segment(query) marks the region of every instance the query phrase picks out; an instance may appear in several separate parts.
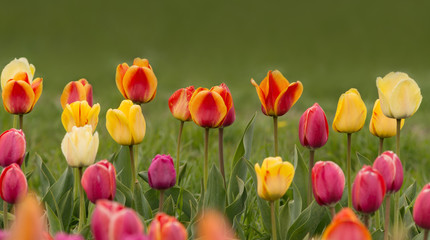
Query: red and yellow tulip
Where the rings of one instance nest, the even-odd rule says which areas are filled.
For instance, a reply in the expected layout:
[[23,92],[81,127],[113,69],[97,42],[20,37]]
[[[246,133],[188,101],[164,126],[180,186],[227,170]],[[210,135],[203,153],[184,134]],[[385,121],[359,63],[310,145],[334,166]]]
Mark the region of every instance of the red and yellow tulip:
[[98,117],[100,110],[100,105],[97,103],[91,107],[86,100],[82,101],[76,101],[70,104],[66,104],[61,117],[62,123],[66,131],[68,132],[72,131],[73,126],[80,127],[87,125],[91,125],[94,132],[98,123]]
[[125,98],[134,101],[132,102],[139,104],[149,102],[155,98],[157,87],[157,79],[147,59],[135,58],[132,66],[130,68],[127,63],[119,64],[116,70],[116,84],[119,90],[124,97]]
[[92,86],[90,85],[86,79],[83,78],[77,81],[72,81],[68,83],[65,87],[61,96],[61,103],[63,110],[66,106],[66,104],[70,104],[76,101],[87,101],[87,102],[91,107],[93,104],[93,93]]
[[194,90],[194,86],[190,86],[188,87],[179,89],[172,94],[168,101],[169,108],[173,116],[177,119],[181,121],[190,121],[191,119],[191,115],[189,109],[189,103],[193,94]]

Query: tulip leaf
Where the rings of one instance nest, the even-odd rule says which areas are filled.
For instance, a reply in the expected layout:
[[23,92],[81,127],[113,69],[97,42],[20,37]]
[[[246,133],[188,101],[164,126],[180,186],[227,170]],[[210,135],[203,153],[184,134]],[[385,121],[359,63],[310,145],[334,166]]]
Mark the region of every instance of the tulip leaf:
[[279,219],[280,225],[280,239],[286,239],[289,227],[290,227],[292,221],[295,221],[290,218],[290,203],[293,201],[289,201],[282,206],[280,208]]
[[359,161],[361,166],[366,165],[371,166],[373,165],[371,161],[366,157],[358,152],[356,154],[357,158]]
[[233,202],[229,205],[226,207],[225,212],[231,223],[235,218],[236,216],[240,216],[240,214],[244,212],[245,206],[245,202],[247,198],[247,193],[246,191],[244,182],[238,177],[236,177],[237,185],[238,183],[239,192]]
[[144,181],[148,183],[148,172],[146,171],[142,171],[138,173],[138,176],[144,180]]
[[66,194],[68,190],[73,189],[73,182],[74,180],[73,171],[71,167],[67,167],[66,169],[60,177],[58,181],[53,184],[48,190],[46,194],[44,195],[43,200],[43,201],[47,203],[52,207],[56,206],[55,207],[55,211],[58,216],[62,219],[62,215],[60,211],[58,210],[62,209],[58,207],[57,202],[59,200]]
[[150,219],[153,217],[152,214],[152,210],[147,200],[142,192],[142,190],[141,186],[139,182],[136,182],[135,186],[135,190],[134,205],[137,212],[145,219]]
[[[399,203],[399,207],[406,207],[410,205],[413,200],[414,200],[416,195],[417,189],[416,181],[415,181],[405,190],[400,198]],[[396,194],[398,194],[397,192]]]
[[186,161],[181,167],[180,165],[179,171],[180,172],[176,174],[179,174],[178,177],[177,185],[181,185],[180,184],[185,175],[187,168],[188,163]]
[[167,197],[164,202],[162,207],[163,212],[164,212],[169,215],[172,216],[176,215],[175,214],[175,210],[174,212],[175,205],[172,197],[171,195]]
[[66,192],[60,200],[59,203],[59,207],[61,211],[61,218],[62,228],[66,231],[68,232],[72,217],[73,213],[73,189],[68,189],[70,190]]
[[122,203],[120,204],[125,205],[126,199],[125,195],[120,191],[117,189],[114,200],[117,202]]
[[116,184],[117,186],[117,191],[120,191],[125,197],[125,201],[124,205],[128,207],[131,207],[133,203],[133,196],[131,190],[121,182],[119,181],[118,180]]
[[320,206],[314,201],[300,214],[300,215],[292,225],[288,231],[287,235],[287,239],[294,240],[300,240],[304,239],[306,235],[314,236],[313,235],[321,221],[325,219],[329,219],[328,213],[325,208]]
[[126,186],[130,186],[132,182],[131,164],[129,147],[127,146],[121,146],[120,150],[119,150],[118,154],[114,155],[112,160],[114,165],[117,172],[117,180],[122,183]]
[[55,233],[62,231],[61,224],[58,217],[56,216],[54,212],[49,205],[49,204],[46,203],[45,205],[47,210],[47,216],[49,223],[49,231],[51,235],[55,235]]
[[246,239],[244,230],[243,229],[241,226],[240,221],[239,223],[240,217],[241,216],[237,216],[235,217],[234,218],[233,225],[233,229],[235,229],[237,233],[237,234],[239,237],[239,239]]
[[288,229],[294,221],[298,218],[302,210],[302,199],[300,194],[300,190],[299,190],[294,182],[290,185],[293,189],[293,193],[294,199],[293,201],[289,201],[288,204],[290,217],[288,225]]
[[51,185],[55,183],[55,179],[41,158],[38,154],[35,154],[35,160],[34,160],[36,163],[37,169],[39,173],[41,190],[42,195],[45,195],[48,191]]
[[219,172],[218,168],[214,165],[213,164],[208,177],[207,188],[207,189],[204,196],[204,206],[207,208],[212,208],[216,209],[220,211],[224,211],[226,203],[226,192],[224,186],[223,178],[220,171]]
[[307,205],[307,200],[308,178],[308,167],[305,162],[302,155],[299,150],[297,146],[295,146],[294,152],[294,156],[293,160],[295,171],[293,182],[296,186],[300,193],[300,195],[302,202],[302,211]]
[[372,233],[371,232],[372,240],[383,240],[384,238],[384,232],[380,229],[377,230]]

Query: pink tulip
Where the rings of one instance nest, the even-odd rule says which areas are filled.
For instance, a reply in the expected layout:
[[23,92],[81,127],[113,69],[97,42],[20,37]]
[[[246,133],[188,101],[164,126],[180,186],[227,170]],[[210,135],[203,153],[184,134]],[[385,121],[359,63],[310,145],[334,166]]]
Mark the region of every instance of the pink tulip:
[[84,240],[84,238],[80,235],[70,235],[63,233],[59,233],[55,236],[55,240]]
[[4,230],[0,230],[0,240],[5,240],[9,239],[9,234],[10,236],[9,232],[8,232]]
[[11,204],[15,204],[19,200],[26,195],[27,191],[27,181],[25,176],[21,169],[17,164],[13,163],[13,164],[5,168],[2,172],[0,178],[0,185],[1,189],[0,194],[2,199],[7,202]]
[[393,193],[399,191],[403,183],[403,168],[401,162],[399,158],[396,154],[391,151],[386,151],[376,158],[373,165],[373,168],[379,171],[379,172],[383,177],[386,184],[387,193]]
[[148,170],[148,180],[150,187],[159,190],[164,190],[174,186],[176,182],[176,172],[174,166],[173,159],[168,155],[156,155],[152,161],[150,166]]
[[322,108],[316,102],[312,107],[308,108],[300,118],[299,127],[299,138],[301,145],[308,148],[313,149],[319,148],[325,145],[328,139],[328,134],[329,134],[327,121],[326,116]]
[[419,194],[417,198],[416,199],[413,210],[413,218],[415,222],[418,226],[427,230],[430,229],[430,203],[429,205],[430,199],[430,184],[426,184]]
[[386,190],[386,185],[383,177],[377,170],[365,165],[358,173],[354,181],[352,188],[352,201],[354,208],[358,211],[363,213],[368,214],[375,212],[380,206],[385,196]]
[[100,199],[104,199],[113,200],[115,196],[116,188],[116,172],[114,167],[111,163],[106,160],[102,160],[88,167],[85,171],[81,179],[81,183],[86,193],[89,200],[94,203]]
[[129,235],[125,236],[123,240],[150,240],[149,237],[143,234],[132,234],[134,235]]
[[143,234],[143,226],[139,218],[135,212],[131,209],[126,208],[120,204],[112,201],[106,200],[98,200],[91,221],[91,229],[95,240],[123,240],[127,236],[137,234]]
[[152,222],[149,228],[149,238],[152,240],[187,240],[187,232],[184,226],[179,222],[175,218],[163,213],[158,213]]
[[18,130],[13,128],[6,131],[0,135],[0,165],[5,168],[13,163],[15,163],[21,166],[23,162],[26,150],[26,141],[25,136],[22,130]]
[[326,206],[332,206],[341,200],[345,184],[345,178],[344,174],[342,170],[336,163],[329,161],[324,162],[319,160],[314,166],[312,170],[312,187],[314,196],[316,201],[319,205]]

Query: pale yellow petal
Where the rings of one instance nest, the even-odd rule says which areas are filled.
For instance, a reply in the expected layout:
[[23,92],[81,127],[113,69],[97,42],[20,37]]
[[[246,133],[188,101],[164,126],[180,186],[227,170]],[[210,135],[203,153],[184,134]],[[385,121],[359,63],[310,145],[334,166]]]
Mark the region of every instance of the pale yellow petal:
[[418,109],[422,101],[422,97],[420,89],[414,80],[410,79],[406,79],[408,80],[403,80],[398,83],[393,90],[390,101],[391,110],[392,114],[396,119],[400,119],[407,118],[413,115]]
[[0,78],[1,78],[1,88],[3,89],[9,79],[13,79],[15,75],[16,74],[20,72],[26,72],[31,85],[31,83],[33,78],[33,75],[29,64],[27,59],[25,58],[21,58],[19,59],[15,59],[13,60],[3,68]]

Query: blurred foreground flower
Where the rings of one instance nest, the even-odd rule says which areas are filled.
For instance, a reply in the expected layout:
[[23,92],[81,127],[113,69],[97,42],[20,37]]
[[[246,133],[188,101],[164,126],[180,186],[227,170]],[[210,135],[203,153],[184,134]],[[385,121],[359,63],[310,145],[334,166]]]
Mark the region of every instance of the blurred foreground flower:
[[81,101],[76,101],[70,104],[66,104],[61,117],[62,123],[66,131],[70,132],[74,126],[78,127],[82,127],[86,125],[91,125],[93,132],[95,131],[98,123],[98,116],[100,112],[100,106],[98,103],[91,107],[86,100]]
[[347,208],[344,208],[335,216],[329,226],[325,230],[322,237],[322,240],[342,240],[346,239],[351,240],[371,240],[372,238],[369,231],[360,221],[351,209]]
[[0,166],[6,167],[14,163],[18,164],[20,167],[22,164],[25,156],[26,150],[26,142],[25,135],[23,131],[12,128],[12,129],[8,130],[4,132],[0,135]]
[[132,66],[130,68],[127,63],[119,64],[116,70],[116,83],[117,87],[126,100],[127,98],[137,104],[145,103],[149,102],[155,98],[157,87],[157,79],[147,59],[135,58]]
[[84,239],[81,235],[77,235],[73,234],[74,235],[70,235],[63,233],[59,233],[56,235],[54,240],[84,240]]
[[430,198],[430,184],[426,184],[418,195],[415,201],[413,209],[413,217],[415,224],[424,229],[424,238],[422,239],[428,239],[429,232],[430,226],[430,204],[429,206]]
[[150,226],[148,234],[150,240],[187,240],[188,236],[187,232],[184,226],[175,218],[163,213],[158,213],[155,217]]
[[201,217],[202,218],[198,221],[197,230],[197,235],[196,239],[203,240],[232,240],[237,239],[233,230],[230,224],[224,215],[223,215],[217,211],[213,210],[205,210]]
[[91,202],[95,204],[98,199],[104,199],[113,200],[115,196],[116,190],[116,173],[115,168],[112,163],[111,163],[106,160],[102,160],[88,167],[83,174],[81,181],[82,186],[86,193],[87,197]]
[[70,104],[77,101],[87,101],[90,107],[91,106],[93,105],[93,93],[92,86],[90,85],[86,79],[83,78],[77,81],[72,81],[68,83],[65,87],[61,96],[61,103],[63,110],[66,106],[66,104]]
[[82,127],[73,127],[71,132],[66,133],[66,134],[62,141],[61,146],[62,152],[66,159],[69,166],[74,167],[83,167],[88,166],[94,163],[98,148],[99,144],[99,139],[97,131],[93,134],[92,128],[90,125],[86,125]]

